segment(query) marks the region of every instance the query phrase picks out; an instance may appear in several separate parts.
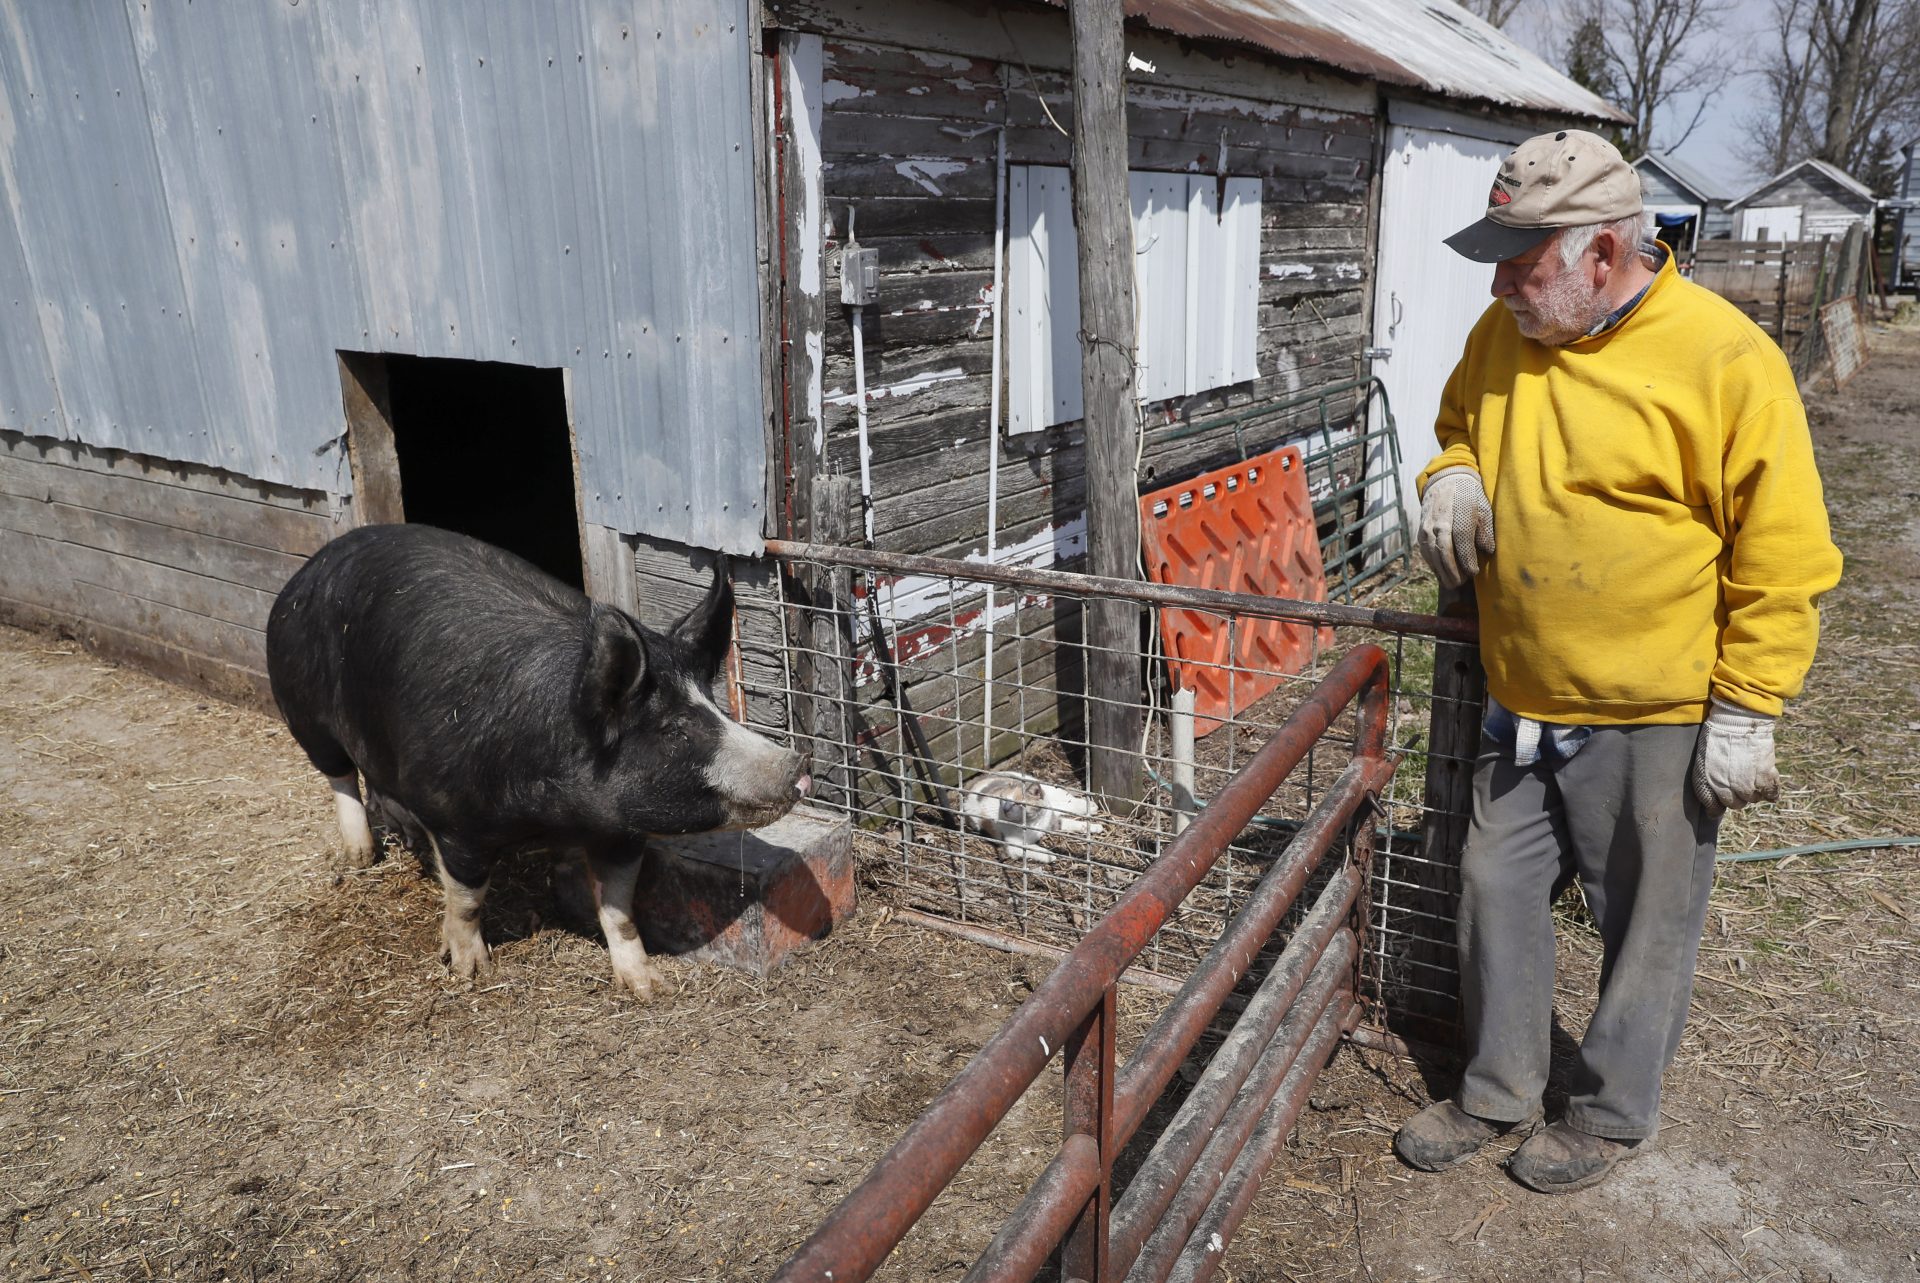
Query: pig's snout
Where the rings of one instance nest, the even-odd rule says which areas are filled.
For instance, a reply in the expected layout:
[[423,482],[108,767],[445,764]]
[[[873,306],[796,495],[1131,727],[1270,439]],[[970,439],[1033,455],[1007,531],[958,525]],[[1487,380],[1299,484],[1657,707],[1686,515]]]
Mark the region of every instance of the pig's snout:
[[810,758],[795,751],[783,748],[760,735],[736,726],[708,773],[709,779],[724,802],[729,815],[728,828],[753,828],[768,824],[784,815],[811,791]]

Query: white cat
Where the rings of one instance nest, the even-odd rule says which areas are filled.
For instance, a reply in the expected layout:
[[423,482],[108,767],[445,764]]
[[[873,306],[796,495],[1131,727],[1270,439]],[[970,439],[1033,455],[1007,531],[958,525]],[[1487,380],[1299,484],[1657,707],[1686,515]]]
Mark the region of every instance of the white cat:
[[1086,818],[1098,813],[1094,800],[1072,789],[1047,784],[1031,776],[1015,772],[993,772],[978,776],[966,785],[961,810],[970,829],[1002,844],[1011,855],[1036,863],[1051,863],[1056,857],[1039,845],[1046,834],[1089,835],[1104,832],[1103,826]]

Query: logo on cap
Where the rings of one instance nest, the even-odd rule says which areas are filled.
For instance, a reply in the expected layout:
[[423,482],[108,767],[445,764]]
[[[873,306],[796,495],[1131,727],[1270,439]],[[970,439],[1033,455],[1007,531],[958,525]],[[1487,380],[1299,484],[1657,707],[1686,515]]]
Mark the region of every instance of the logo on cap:
[[1497,179],[1492,185],[1489,192],[1488,201],[1489,206],[1509,204],[1513,198]]

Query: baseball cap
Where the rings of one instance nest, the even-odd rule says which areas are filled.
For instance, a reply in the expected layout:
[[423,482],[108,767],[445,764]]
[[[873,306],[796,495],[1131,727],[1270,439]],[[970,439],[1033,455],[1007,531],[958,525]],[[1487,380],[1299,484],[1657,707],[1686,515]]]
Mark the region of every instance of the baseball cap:
[[1564,130],[1527,139],[1505,157],[1490,190],[1484,217],[1444,240],[1445,245],[1475,262],[1496,263],[1524,253],[1561,228],[1605,222],[1641,213],[1643,206],[1640,178],[1612,144],[1590,131]]

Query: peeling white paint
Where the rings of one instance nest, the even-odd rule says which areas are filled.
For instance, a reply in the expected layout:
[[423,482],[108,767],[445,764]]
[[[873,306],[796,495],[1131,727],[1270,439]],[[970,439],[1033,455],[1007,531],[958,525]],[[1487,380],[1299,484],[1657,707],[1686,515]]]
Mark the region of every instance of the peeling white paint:
[[797,215],[797,230],[801,240],[799,256],[799,288],[808,296],[819,296],[822,288],[824,247],[822,241],[825,220],[822,208],[822,173],[820,139],[821,100],[832,101],[831,85],[822,87],[823,47],[818,37],[794,40],[791,55],[787,61],[789,100],[794,104],[791,110],[795,161],[801,173],[804,195],[801,209]]
[[[1048,568],[1085,553],[1087,544],[1087,520],[1082,514],[1058,526],[1046,526],[1014,544],[999,546],[990,562],[984,550],[969,552],[962,560],[972,564],[1029,569]],[[907,575],[881,586],[880,610],[890,632],[945,612],[957,594],[965,597],[980,590],[980,585],[967,582],[956,583],[943,576]],[[1015,600],[997,601],[994,616],[996,622],[1042,597],[1014,594]],[[977,631],[988,622],[981,615],[959,625],[963,634]]]
[[967,70],[972,64],[971,60],[960,56],[915,50],[914,55],[921,64],[929,67],[953,70]]
[[[1028,568],[1046,568],[1085,553],[1087,546],[1087,523],[1084,515],[1069,520],[1058,527],[1047,526],[1017,543],[998,546],[990,564]],[[969,552],[963,560],[974,563],[989,564],[985,552]]]
[[[925,372],[891,385],[871,386],[867,387],[867,397],[870,402],[892,397],[910,396],[925,391],[938,384],[964,378],[964,370],[957,368]],[[826,394],[825,404],[838,407],[856,404],[858,393],[837,388]]]
[[1290,349],[1282,348],[1276,353],[1274,374],[1284,380],[1289,394],[1298,392],[1302,383],[1297,359]]
[[912,158],[895,164],[896,171],[903,177],[915,183],[934,196],[941,196],[945,194],[934,180],[963,172],[969,167],[965,162],[946,161]]
[[1316,273],[1312,265],[1299,263],[1268,263],[1267,270],[1270,277],[1283,279],[1294,278],[1310,278]]
[[[823,100],[831,100],[830,86],[823,86],[824,44],[819,36],[799,36],[792,40],[786,61],[795,164],[801,176],[801,207],[794,215],[797,240],[798,283],[801,294],[817,299],[823,290],[825,244],[833,229],[823,205],[823,169],[820,142]],[[820,330],[810,329],[802,336],[805,408],[811,425],[811,441],[815,459],[824,458],[824,417],[822,403],[824,336]]]
[[818,330],[806,333],[804,343],[809,362],[810,377],[807,389],[807,407],[813,429],[812,441],[815,457],[824,457],[824,420],[822,402],[823,334]]
[[1129,101],[1134,105],[1210,114],[1229,114],[1266,122],[1311,124],[1330,123],[1353,124],[1353,114],[1279,102],[1272,102],[1219,94],[1210,94],[1153,82],[1128,86]]
[[861,88],[839,80],[830,80],[825,82],[822,88],[822,97],[824,102],[829,104],[850,99],[875,95],[875,91]]

